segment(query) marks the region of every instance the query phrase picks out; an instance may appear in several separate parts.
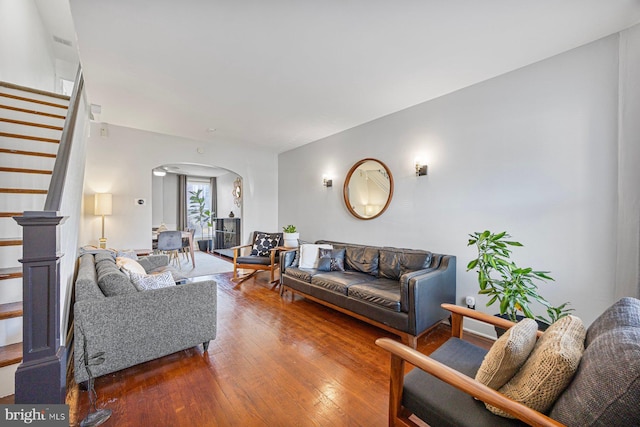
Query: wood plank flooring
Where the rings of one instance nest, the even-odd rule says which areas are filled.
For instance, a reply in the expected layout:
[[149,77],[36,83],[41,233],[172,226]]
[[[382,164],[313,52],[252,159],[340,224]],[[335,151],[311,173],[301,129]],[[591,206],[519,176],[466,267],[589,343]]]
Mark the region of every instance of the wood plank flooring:
[[[238,286],[231,282],[231,273],[218,275],[218,326],[217,337],[204,355],[201,346],[192,348],[97,379],[98,407],[110,408],[114,413],[104,426],[370,426],[387,426],[389,355],[374,344],[375,339],[384,336],[396,338],[392,334],[300,297],[280,296],[277,290],[267,283],[268,273],[262,273]],[[71,425],[78,425],[89,409],[87,392],[81,391],[74,384],[68,389],[67,402],[70,406]],[[420,340],[419,350],[429,354],[451,334],[448,326],[440,325]],[[480,339],[479,343],[488,347],[490,342]]]

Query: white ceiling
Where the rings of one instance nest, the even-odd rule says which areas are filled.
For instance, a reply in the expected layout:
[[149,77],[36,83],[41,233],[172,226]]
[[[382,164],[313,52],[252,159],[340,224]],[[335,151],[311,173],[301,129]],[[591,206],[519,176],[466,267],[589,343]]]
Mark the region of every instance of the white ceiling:
[[235,1],[191,0],[134,1],[130,0],[69,0],[90,102],[102,106],[101,121],[198,140],[261,146],[281,152],[333,134],[588,43],[640,22],[640,0],[401,0],[397,1],[381,0],[239,0]]

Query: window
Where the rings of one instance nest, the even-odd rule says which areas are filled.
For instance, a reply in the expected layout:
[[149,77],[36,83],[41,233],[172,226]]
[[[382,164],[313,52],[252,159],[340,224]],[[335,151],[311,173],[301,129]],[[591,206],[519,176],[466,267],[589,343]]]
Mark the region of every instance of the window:
[[187,223],[189,228],[195,229],[195,236],[211,237],[210,230],[206,229],[206,224],[204,224],[205,230],[202,230],[201,225],[191,212],[193,211],[193,207],[190,201],[192,194],[198,192],[200,189],[200,193],[204,199],[204,210],[211,211],[211,186],[209,178],[188,177],[187,180],[187,217]]

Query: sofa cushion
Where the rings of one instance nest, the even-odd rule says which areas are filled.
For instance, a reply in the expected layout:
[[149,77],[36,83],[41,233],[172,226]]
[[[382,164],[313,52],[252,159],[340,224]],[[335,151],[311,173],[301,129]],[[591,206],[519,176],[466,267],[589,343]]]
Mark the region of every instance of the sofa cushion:
[[[433,426],[463,426],[486,427],[513,426],[524,426],[521,421],[499,417],[486,410],[483,402],[449,385],[420,369],[412,369],[405,377],[402,401],[404,406],[421,419],[426,420]],[[457,338],[451,338],[430,355],[431,358],[452,368],[473,379],[487,351]]]
[[111,251],[102,250],[104,251],[97,252],[95,255],[95,262],[96,264],[102,261],[108,261],[115,262],[115,253]]
[[[550,326],[536,344],[530,356],[515,376],[499,389],[502,394],[535,410],[546,413],[571,381],[577,369],[584,350],[584,340],[586,331],[580,318],[569,315],[558,320]],[[513,418],[513,416],[487,403],[487,408],[493,413],[509,418]]]
[[601,334],[609,332],[613,329],[627,327],[640,328],[640,299],[625,297],[616,302],[604,311],[591,325],[588,329],[585,341],[585,347],[587,347]]
[[376,279],[369,282],[353,285],[348,288],[348,296],[352,298],[362,300],[374,305],[381,306],[387,309],[397,312],[401,312],[400,301],[400,285],[398,281],[387,279]]
[[316,269],[318,267],[319,259],[319,249],[333,249],[332,245],[326,244],[302,244],[299,249],[299,254],[300,254],[298,266],[300,268]]
[[492,346],[490,350],[485,357],[475,377],[476,380],[493,389],[497,390],[513,377],[520,367],[524,364],[536,343],[536,334],[538,329],[538,325],[535,320],[529,318],[525,318],[505,332]]
[[97,283],[97,277],[94,260],[94,256],[90,254],[85,254],[80,257],[78,272],[75,285],[75,297],[76,301],[80,301],[88,299],[98,299],[105,298],[105,296],[102,292]]
[[577,372],[573,380],[555,404],[550,414],[551,417],[567,425],[592,426],[623,426],[640,425],[640,406],[637,401],[640,393],[640,300],[632,298],[623,298],[607,310],[593,322],[587,333],[587,345]]
[[383,248],[379,250],[379,277],[397,280],[405,273],[426,268],[431,264],[431,252],[418,250],[390,248]]
[[379,248],[375,247],[359,246],[346,246],[345,263],[346,270],[348,269],[374,275],[378,275],[379,257]]
[[319,251],[318,267],[316,268],[320,271],[344,271],[344,265],[345,249],[330,249],[320,248]]
[[347,290],[350,286],[376,279],[369,275],[352,271],[345,271],[343,272],[319,272],[311,277],[311,283],[317,286],[319,286],[344,295],[347,295]]
[[251,255],[256,256],[269,256],[270,250],[275,248],[280,245],[280,240],[281,234],[277,233],[264,233],[258,232],[256,234],[251,253]]
[[290,276],[302,281],[309,283],[311,282],[311,277],[318,272],[314,269],[305,269],[303,270],[296,267],[290,267],[286,269],[286,275]]
[[138,291],[154,290],[176,285],[171,272],[168,271],[163,273],[150,275],[135,273],[137,272],[130,272],[130,277],[133,284]]
[[116,271],[104,274],[98,276],[98,285],[105,296],[110,297],[130,293],[138,292],[127,276],[119,270]]

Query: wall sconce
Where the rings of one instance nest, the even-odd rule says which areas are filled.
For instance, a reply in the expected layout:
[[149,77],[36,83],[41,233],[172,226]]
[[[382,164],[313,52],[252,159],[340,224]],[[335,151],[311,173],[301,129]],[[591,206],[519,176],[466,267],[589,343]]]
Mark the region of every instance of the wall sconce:
[[428,167],[426,164],[422,164],[421,160],[416,160],[415,163],[415,170],[416,176],[426,176]]
[[94,203],[94,215],[102,215],[102,236],[99,240],[99,247],[106,250],[106,240],[105,236],[104,227],[105,215],[112,215],[112,194],[108,193],[96,193]]
[[332,179],[330,179],[325,176],[323,176],[323,186],[326,187],[332,187]]

